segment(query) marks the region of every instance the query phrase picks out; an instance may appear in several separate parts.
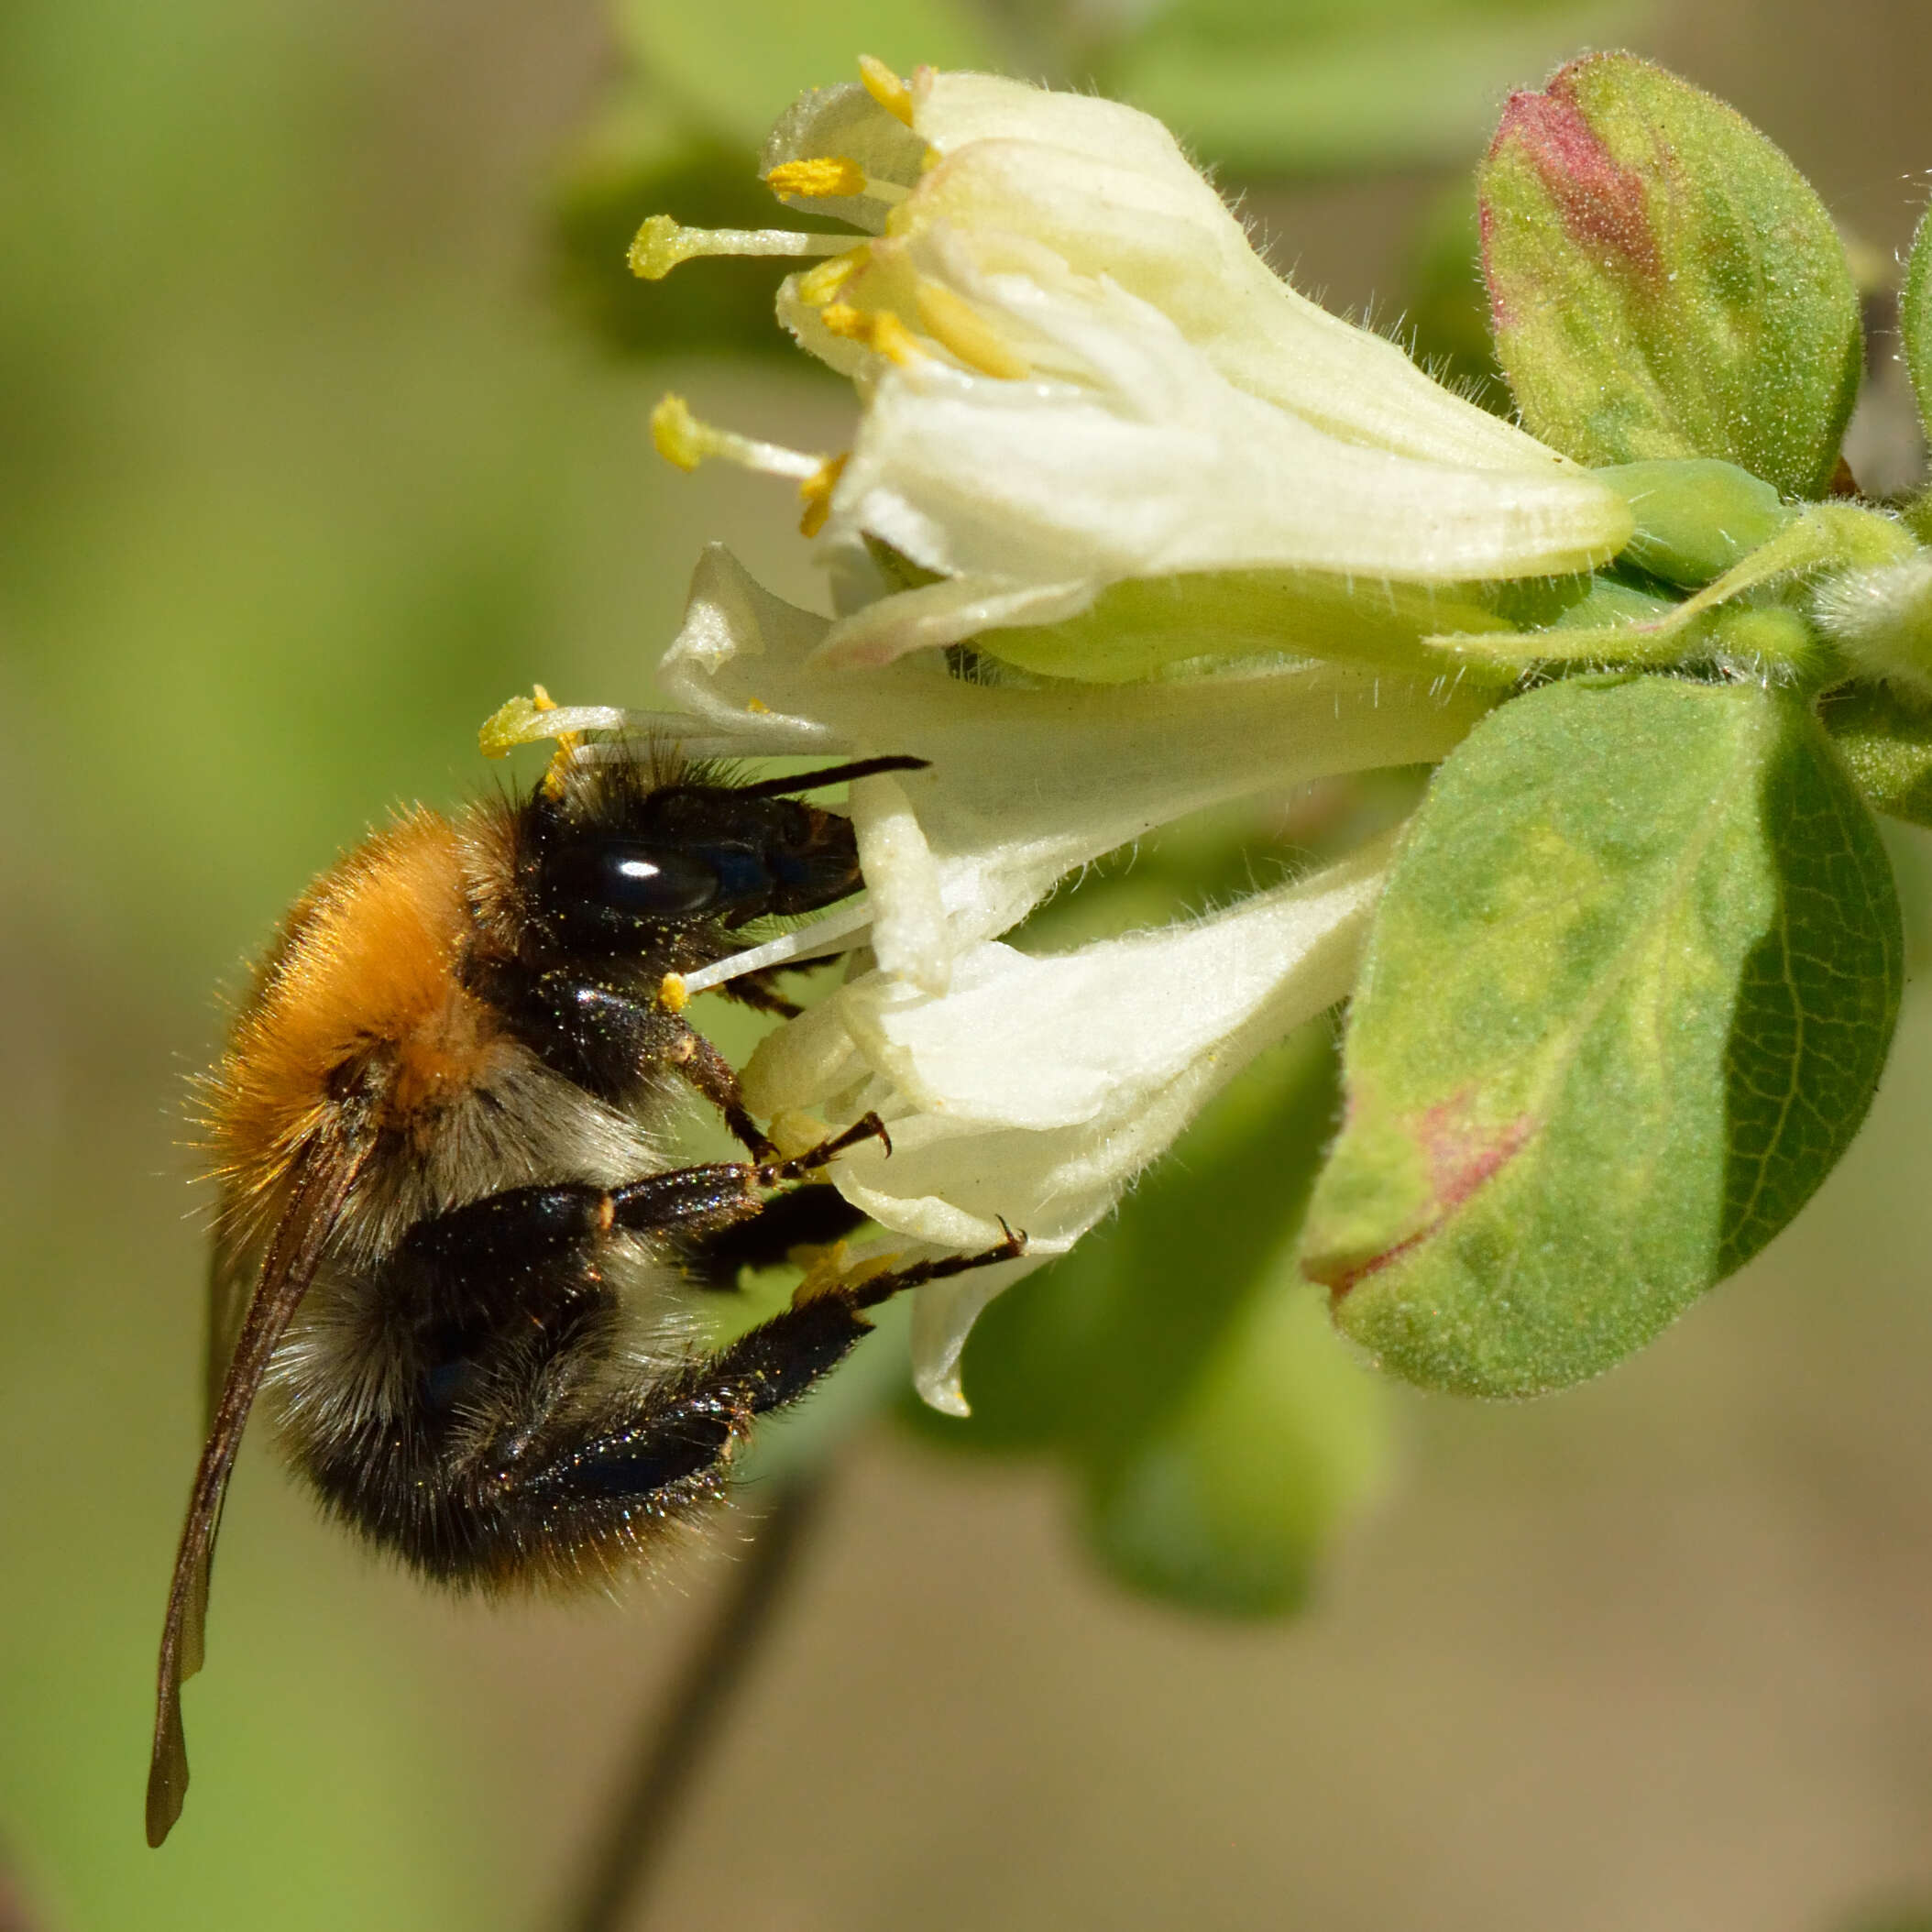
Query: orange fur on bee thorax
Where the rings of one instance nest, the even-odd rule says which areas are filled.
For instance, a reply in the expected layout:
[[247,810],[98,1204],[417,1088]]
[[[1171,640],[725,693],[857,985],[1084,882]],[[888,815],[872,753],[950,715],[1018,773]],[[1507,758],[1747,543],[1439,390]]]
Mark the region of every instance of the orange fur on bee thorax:
[[346,1082],[374,1059],[385,1063],[382,1128],[413,1134],[440,1103],[469,1088],[504,1043],[488,1010],[462,986],[456,972],[472,931],[457,833],[441,816],[420,809],[370,839],[317,880],[295,907],[234,1030],[228,1052],[214,1078],[209,1123],[214,1164],[232,1209],[272,1213],[295,1153],[331,1129]]

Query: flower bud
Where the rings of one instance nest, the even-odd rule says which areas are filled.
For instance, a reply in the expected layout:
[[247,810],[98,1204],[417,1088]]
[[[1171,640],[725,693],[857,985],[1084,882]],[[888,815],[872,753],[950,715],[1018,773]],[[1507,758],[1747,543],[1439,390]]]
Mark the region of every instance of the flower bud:
[[1814,615],[1819,626],[1867,675],[1888,680],[1920,703],[1932,703],[1932,552],[1922,552],[1903,562],[1847,572],[1822,584],[1814,600]]
[[1637,531],[1623,557],[1663,580],[1693,589],[1713,581],[1783,529],[1793,514],[1772,486],[1729,463],[1707,459],[1647,461],[1600,470],[1597,477],[1623,493],[1636,516]]
[[1781,152],[1729,107],[1632,55],[1612,54],[1582,60],[1560,70],[1544,92],[1512,96],[1479,175],[1484,259],[1498,353],[1528,428],[1582,462],[1608,466],[1660,457],[1714,457],[1740,466],[1788,496],[1819,498],[1828,487],[1861,374],[1858,293],[1841,245],[1818,197]]
[[1932,212],[1921,221],[1907,264],[1900,316],[1900,334],[1903,357],[1910,375],[1928,438],[1932,438]]

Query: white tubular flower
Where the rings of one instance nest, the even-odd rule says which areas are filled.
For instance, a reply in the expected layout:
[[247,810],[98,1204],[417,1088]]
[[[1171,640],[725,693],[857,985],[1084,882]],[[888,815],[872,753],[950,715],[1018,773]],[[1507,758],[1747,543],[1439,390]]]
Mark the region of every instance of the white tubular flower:
[[[821,647],[829,662],[871,664],[997,627],[1051,622],[1082,611],[1106,586],[1130,577],[1273,567],[1425,585],[1574,571],[1608,560],[1631,534],[1628,504],[1574,464],[1433,383],[1392,343],[1329,316],[1273,275],[1237,222],[1158,123],[1127,106],[986,76],[919,71],[907,84],[864,62],[866,83],[807,94],[779,124],[766,152],[767,179],[786,200],[850,220],[874,236],[785,283],[779,314],[806,347],[853,379],[865,406],[851,457],[836,467],[775,452],[763,465],[799,478],[833,554],[875,537],[941,579],[847,612]],[[649,223],[633,258],[653,273],[695,252],[773,251],[774,236],[710,236]],[[824,253],[826,237],[797,237],[798,252]],[[686,460],[703,450],[660,437]]]
[[1097,943],[1064,955],[1034,958],[995,942],[974,946],[959,960],[950,993],[934,997],[882,969],[863,974],[766,1039],[747,1066],[744,1087],[755,1111],[846,1118],[874,1109],[889,1125],[893,1150],[857,1149],[831,1172],[840,1191],[884,1227],[937,1250],[983,1248],[1002,1239],[1002,1219],[1026,1231],[1026,1257],[922,1290],[913,1320],[914,1373],[920,1393],[938,1408],[966,1413],[958,1365],[971,1323],[996,1293],[1072,1243],[1108,1213],[1136,1173],[1167,1147],[1212,1094],[1260,1052],[1347,993],[1392,843],[1386,839],[1305,882],[1257,895],[1199,923]]
[[527,736],[595,722],[670,730],[730,750],[923,757],[928,770],[860,780],[851,798],[869,898],[862,915],[843,914],[692,980],[694,991],[775,957],[808,957],[817,933],[847,944],[866,928],[881,968],[931,994],[946,992],[959,959],[1018,923],[1067,874],[1161,825],[1217,804],[1343,773],[1441,759],[1485,711],[1483,700],[1337,665],[1309,662],[1266,672],[1122,686],[1023,687],[961,683],[933,660],[903,660],[859,676],[823,666],[828,621],[766,593],[725,550],[712,545],[697,566],[685,625],[660,665],[659,684],[682,710],[671,719],[556,713],[532,718]]

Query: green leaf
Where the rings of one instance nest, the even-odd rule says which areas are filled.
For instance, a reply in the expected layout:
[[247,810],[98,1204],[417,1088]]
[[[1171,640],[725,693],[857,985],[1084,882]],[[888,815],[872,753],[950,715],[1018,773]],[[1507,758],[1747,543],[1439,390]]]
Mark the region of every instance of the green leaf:
[[1932,211],[1920,223],[1906,267],[1900,313],[1901,348],[1912,382],[1928,439],[1932,439]]
[[856,57],[868,52],[906,72],[917,64],[979,70],[1001,68],[1000,49],[982,32],[972,6],[939,0],[818,0],[814,5],[773,6],[768,0],[619,0],[614,15],[620,39],[652,85],[666,93],[688,121],[757,153],[772,126],[795,98],[813,88],[857,81]]
[[1729,107],[1649,63],[1623,54],[1591,57],[1562,69],[1542,93],[1513,95],[1479,175],[1486,263],[1498,351],[1529,429],[1585,464],[1610,466],[1659,457],[1712,456],[1740,467],[1787,495],[1817,499],[1827,491],[1861,374],[1859,298],[1844,249],[1817,195],[1778,148]]
[[1396,1371],[1424,1385],[1491,1397],[1540,1393],[1600,1372],[1648,1340],[1788,1222],[1843,1152],[1868,1107],[1889,1044],[1903,974],[1900,912],[1876,829],[1805,707],[1763,686],[1645,679],[1552,685],[1493,714],[1444,763],[1404,843],[1372,937],[1345,1053],[1348,1116],[1307,1215],[1302,1266],[1334,1292],[1339,1323]]
[[1932,708],[1882,685],[1857,684],[1830,694],[1820,706],[1820,719],[1860,792],[1873,808],[1913,824],[1932,828]]
[[1515,75],[1540,69],[1579,41],[1601,38],[1633,11],[1628,5],[1474,5],[1459,0],[1376,0],[1371,5],[1175,5],[1107,64],[1101,77],[1105,89],[1167,121],[1206,159],[1256,175],[1320,174],[1413,167],[1465,160],[1484,137],[1496,94]]
[[1180,1407],[1127,1455],[1091,1481],[1088,1531],[1103,1559],[1125,1581],[1150,1594],[1220,1615],[1271,1617],[1301,1606],[1330,1539],[1381,1486],[1390,1452],[1387,1391],[1355,1361],[1326,1319],[1318,1295],[1297,1279],[1285,1250],[1276,1278],[1240,1312]]

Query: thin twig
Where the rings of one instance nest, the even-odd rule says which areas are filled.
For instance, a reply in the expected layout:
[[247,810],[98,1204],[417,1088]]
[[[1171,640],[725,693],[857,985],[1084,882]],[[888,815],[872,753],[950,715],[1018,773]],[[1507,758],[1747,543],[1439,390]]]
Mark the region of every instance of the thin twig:
[[658,1875],[680,1813],[723,1729],[732,1700],[787,1589],[827,1486],[823,1475],[787,1478],[754,1531],[751,1549],[738,1567],[701,1643],[688,1661],[665,1708],[653,1717],[588,1867],[588,1877],[575,1906],[561,1921],[569,1932],[615,1932],[631,1921]]

